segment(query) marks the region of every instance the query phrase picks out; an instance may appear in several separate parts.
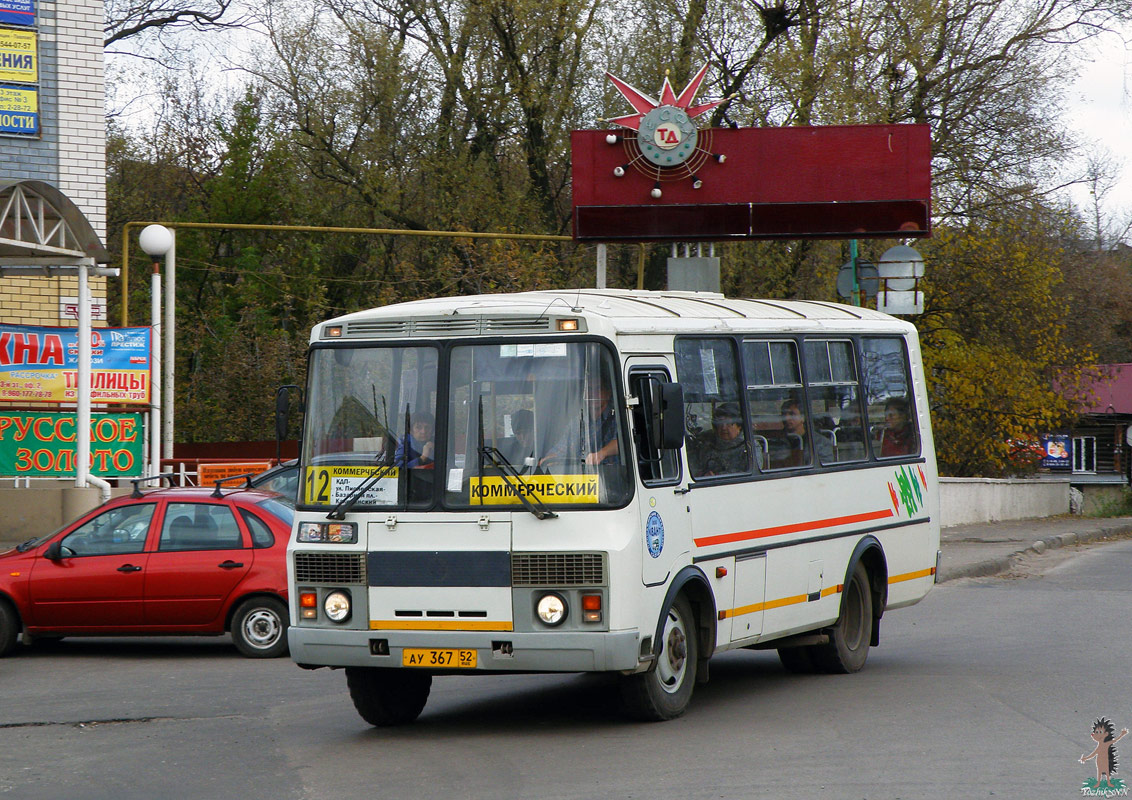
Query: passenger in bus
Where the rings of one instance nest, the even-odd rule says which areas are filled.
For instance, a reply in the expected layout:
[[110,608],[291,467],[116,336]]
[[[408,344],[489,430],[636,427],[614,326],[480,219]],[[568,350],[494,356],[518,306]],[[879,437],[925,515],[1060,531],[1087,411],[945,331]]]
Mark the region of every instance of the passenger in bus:
[[[783,428],[781,436],[771,441],[771,466],[775,468],[802,466],[810,464],[807,439],[807,421],[800,404],[794,397],[788,397],[782,404],[780,408]],[[820,434],[815,437],[819,455],[824,461],[833,461],[832,439]]]
[[504,454],[515,468],[521,472],[526,468],[534,467],[535,462],[534,417],[532,411],[525,409],[520,409],[511,416],[511,426],[515,439],[511,444],[510,451]]
[[749,460],[746,439],[742,427],[742,415],[737,403],[725,402],[717,405],[713,410],[712,431],[702,438],[699,449],[698,468],[698,475],[708,476],[744,473],[749,470]]
[[900,397],[890,397],[885,404],[885,425],[881,439],[880,456],[889,457],[912,454],[916,450],[916,435],[909,416],[907,399]]
[[434,425],[434,417],[427,412],[417,412],[411,419],[410,432],[406,434],[397,447],[394,456],[394,465],[404,467],[414,468],[423,467],[429,468],[433,466],[434,443],[433,439]]

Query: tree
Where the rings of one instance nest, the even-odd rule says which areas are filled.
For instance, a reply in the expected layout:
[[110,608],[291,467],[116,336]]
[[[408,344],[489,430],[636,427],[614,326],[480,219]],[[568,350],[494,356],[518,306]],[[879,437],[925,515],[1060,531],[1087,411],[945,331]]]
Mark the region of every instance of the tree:
[[240,26],[246,23],[246,17],[242,16],[232,20],[233,0],[105,0],[104,47],[109,47],[148,33],[167,32],[187,30],[199,32],[211,29]]
[[1026,219],[993,220],[961,228],[941,227],[919,246],[925,260],[925,313],[915,320],[920,333],[940,472],[953,476],[994,476],[1029,470],[1034,464],[1011,462],[1011,451],[1019,442],[1029,442],[1069,421],[1075,412],[1072,394],[1082,383],[1095,357],[1088,345],[1071,343],[1066,336],[1065,308],[1055,296],[1064,270],[1072,257],[1055,238],[1042,233],[1057,227],[1058,219],[1046,211],[1034,208]]

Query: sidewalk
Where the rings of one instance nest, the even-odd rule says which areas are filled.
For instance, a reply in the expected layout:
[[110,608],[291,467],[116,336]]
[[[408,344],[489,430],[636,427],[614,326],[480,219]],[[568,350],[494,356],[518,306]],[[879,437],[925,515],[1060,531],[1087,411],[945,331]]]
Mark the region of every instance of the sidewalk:
[[1066,515],[1057,517],[1007,521],[954,526],[941,529],[942,558],[938,579],[940,583],[958,578],[991,575],[1008,570],[1016,557],[1071,545],[1108,539],[1132,537],[1132,517],[1110,518],[1090,518]]

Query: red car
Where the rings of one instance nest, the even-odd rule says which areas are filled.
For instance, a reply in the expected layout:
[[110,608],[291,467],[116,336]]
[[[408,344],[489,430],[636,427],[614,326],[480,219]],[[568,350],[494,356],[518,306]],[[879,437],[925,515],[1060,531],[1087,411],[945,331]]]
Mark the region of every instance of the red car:
[[239,652],[253,658],[279,657],[287,653],[286,549],[294,513],[288,500],[273,492],[245,489],[167,488],[114,498],[52,534],[29,541],[0,554],[0,657],[12,651],[22,628],[26,641],[58,639],[62,636],[222,634],[229,631]]

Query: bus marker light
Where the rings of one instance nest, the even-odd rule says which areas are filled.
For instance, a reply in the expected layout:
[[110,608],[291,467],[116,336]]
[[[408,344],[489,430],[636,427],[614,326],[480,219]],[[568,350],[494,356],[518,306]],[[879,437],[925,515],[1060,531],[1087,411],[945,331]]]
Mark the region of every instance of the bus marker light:
[[304,619],[313,619],[317,618],[317,594],[314,592],[301,592],[299,598],[299,603],[301,612],[300,616]]
[[602,622],[602,597],[598,594],[582,595],[583,620],[587,622]]
[[557,322],[557,330],[564,332],[573,332],[578,330],[578,319],[568,318],[566,319],[559,319]]
[[717,578],[721,578],[725,577],[728,573],[727,567],[719,566],[716,569],[715,574]]

